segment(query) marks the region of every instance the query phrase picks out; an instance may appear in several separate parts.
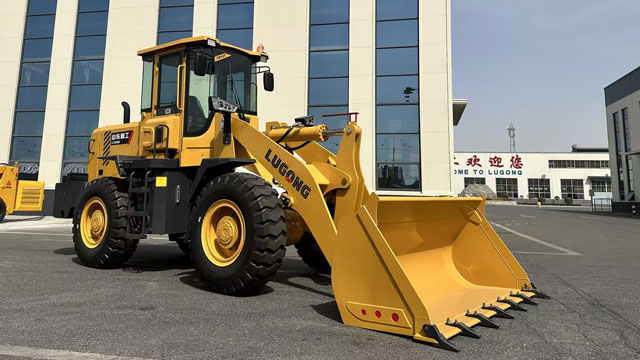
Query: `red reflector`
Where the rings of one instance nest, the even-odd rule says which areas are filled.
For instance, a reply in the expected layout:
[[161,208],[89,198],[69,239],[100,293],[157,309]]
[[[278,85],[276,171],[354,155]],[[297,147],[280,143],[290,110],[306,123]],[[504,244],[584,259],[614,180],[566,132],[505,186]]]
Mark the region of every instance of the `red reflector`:
[[7,180],[6,186],[12,186],[12,184],[10,180],[8,182]]
[[361,311],[361,315],[364,316],[366,315],[366,310],[362,309]]
[[399,316],[395,313],[394,312],[391,316],[392,321],[394,322],[398,322],[399,318]]
[[379,311],[375,311],[375,316],[376,318],[380,318],[381,317],[381,313]]

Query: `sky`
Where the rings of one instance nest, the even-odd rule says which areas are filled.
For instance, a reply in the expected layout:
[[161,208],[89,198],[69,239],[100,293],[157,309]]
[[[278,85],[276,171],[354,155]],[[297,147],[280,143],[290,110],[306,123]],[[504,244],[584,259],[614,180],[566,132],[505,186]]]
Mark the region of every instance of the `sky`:
[[516,150],[523,152],[569,151],[572,144],[583,146],[607,146],[604,97],[604,88],[640,65],[640,0],[452,0],[452,35],[453,97],[470,100],[460,123],[455,129],[455,151],[509,151],[508,126],[512,121],[516,128]]

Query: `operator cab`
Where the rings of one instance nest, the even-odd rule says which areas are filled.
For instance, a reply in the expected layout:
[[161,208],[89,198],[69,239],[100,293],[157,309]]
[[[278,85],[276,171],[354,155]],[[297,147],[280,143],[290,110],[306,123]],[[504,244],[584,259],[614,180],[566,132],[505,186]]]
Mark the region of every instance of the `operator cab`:
[[[137,52],[143,59],[143,74],[141,108],[143,122],[154,128],[154,141],[158,150],[168,148],[170,157],[181,158],[181,165],[198,165],[201,159],[214,156],[213,151],[219,133],[225,130],[225,124],[230,124],[231,116],[235,116],[258,127],[257,111],[258,75],[263,74],[263,88],[267,91],[273,91],[274,78],[268,66],[258,64],[268,61],[267,53],[242,49],[207,36],[200,36],[175,41]],[[223,141],[223,145],[227,145],[229,141]],[[173,134],[167,134],[170,130]]]

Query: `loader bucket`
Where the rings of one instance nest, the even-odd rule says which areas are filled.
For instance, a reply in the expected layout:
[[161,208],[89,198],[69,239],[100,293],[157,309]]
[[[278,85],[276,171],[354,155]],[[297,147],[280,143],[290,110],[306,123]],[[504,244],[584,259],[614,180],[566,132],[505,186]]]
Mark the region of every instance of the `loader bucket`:
[[334,253],[332,280],[337,302],[344,322],[349,325],[412,336],[417,340],[426,341],[439,347],[458,351],[447,339],[459,334],[478,337],[471,327],[478,325],[497,327],[490,317],[512,317],[503,310],[510,309],[522,310],[521,303],[536,304],[529,298],[546,296],[532,286],[526,273],[484,217],[484,198],[379,197],[372,193],[367,195],[350,220],[347,214],[337,224],[341,250]]

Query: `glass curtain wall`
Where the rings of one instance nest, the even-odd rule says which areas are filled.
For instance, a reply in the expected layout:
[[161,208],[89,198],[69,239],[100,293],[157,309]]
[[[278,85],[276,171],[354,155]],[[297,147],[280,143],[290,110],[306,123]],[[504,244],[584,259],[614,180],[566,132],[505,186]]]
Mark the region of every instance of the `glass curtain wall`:
[[218,0],[217,31],[217,38],[221,41],[237,46],[244,49],[253,50],[253,30],[254,0]]
[[192,36],[193,20],[193,0],[160,0],[159,19],[158,25],[157,44],[165,43]]
[[107,26],[109,5],[109,0],[80,0],[77,17],[75,46],[67,119],[65,146],[63,157],[62,176],[72,173],[86,172],[86,168],[88,153],[88,144],[91,133],[98,125],[100,105]]
[[624,200],[625,196],[624,179],[623,163],[622,156],[622,140],[621,129],[620,125],[618,121],[618,112],[613,114],[613,121],[615,142],[616,158],[616,167],[619,179],[618,186],[620,200]]
[[[323,123],[332,129],[344,127],[348,121],[348,116],[324,117],[321,115],[347,113],[349,100],[349,83],[348,79],[349,71],[349,0],[311,0],[310,6],[309,71],[308,96],[308,114],[316,117],[316,123]],[[321,144],[332,153],[337,153],[341,137],[331,137],[328,141]]]
[[54,31],[55,17],[57,0],[30,0],[28,4],[18,87],[10,158],[11,163],[16,161],[20,162],[20,177],[24,179],[37,180],[47,95],[51,53]]
[[[629,126],[629,120],[628,109],[624,108],[621,112],[622,112],[622,116],[624,139],[624,148],[625,152],[629,152],[632,150],[631,141],[631,136]],[[626,155],[627,169],[627,189],[629,193],[634,192],[634,181],[633,170],[632,159],[631,155]]]
[[377,190],[421,190],[420,180],[419,89],[418,22],[418,0],[376,0],[376,138]]

